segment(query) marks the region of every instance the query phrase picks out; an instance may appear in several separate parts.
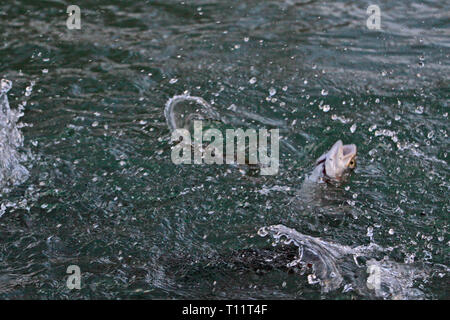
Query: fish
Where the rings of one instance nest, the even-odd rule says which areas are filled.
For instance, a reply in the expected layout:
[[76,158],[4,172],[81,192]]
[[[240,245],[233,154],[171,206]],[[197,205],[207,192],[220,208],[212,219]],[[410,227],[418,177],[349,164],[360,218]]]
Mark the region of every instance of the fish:
[[[229,131],[241,130],[242,134],[248,134],[242,128],[235,126],[245,124],[243,117],[264,123],[273,125],[280,124],[275,121],[270,122],[265,118],[248,112],[244,112],[238,116],[236,113],[231,120],[226,117],[226,112],[218,111],[220,110],[200,97],[184,94],[182,95],[176,95],[168,100],[165,105],[164,112],[167,125],[172,135],[176,131],[181,129],[194,137],[194,143],[191,143],[191,139],[186,139],[189,141],[187,146],[182,146],[183,140],[181,136],[176,136],[171,139],[171,143],[179,145],[183,150],[191,154],[190,160],[194,154],[201,155],[200,162],[204,160],[204,155],[207,150],[213,158],[215,163],[226,163],[238,168],[240,172],[248,177],[269,174],[277,173],[279,170],[272,171],[272,166],[278,167],[278,159],[274,156],[269,157],[269,163],[265,163],[261,158],[265,159],[268,157],[266,148],[266,155],[262,154],[258,145],[251,145],[245,142],[245,136],[243,144],[239,138],[237,144],[238,150],[242,143],[243,149],[239,156],[234,147],[234,140],[235,134],[231,133],[231,139],[227,139],[227,136],[219,139],[226,142],[226,146],[203,143],[202,139],[203,132],[207,132],[208,129],[215,129],[221,133],[228,134]],[[270,137],[270,147],[272,155],[279,153],[274,151],[274,143],[278,138],[278,134],[273,135],[271,130]],[[257,134],[254,135],[255,139],[251,139],[250,134],[246,137],[251,140],[257,143]],[[228,148],[229,141],[231,141],[232,151],[230,152]],[[196,140],[196,127],[200,137]],[[257,147],[260,153],[254,152]]]
[[[192,130],[192,124],[194,120],[206,121],[209,125],[213,123],[217,124],[220,123],[227,125],[231,124],[217,109],[200,97],[185,95],[177,95],[167,100],[164,110],[164,114],[168,126],[171,132],[179,128]],[[356,158],[357,148],[355,144],[350,144],[344,145],[342,140],[338,140],[330,149],[316,160],[315,168],[310,176],[308,177],[306,182],[342,182],[346,177],[356,166]],[[260,164],[256,165],[252,165],[246,160],[246,164],[249,170],[244,170],[256,175],[260,170]],[[203,149],[207,147],[206,145],[201,145]]]
[[350,144],[344,145],[342,140],[338,140],[331,148],[331,149],[323,154],[316,160],[314,169],[311,175],[307,177],[308,181],[313,182],[325,182],[330,181],[339,182],[343,182],[348,175],[356,168],[356,162],[357,148],[355,144]]
[[319,211],[324,212],[329,211],[334,212],[334,206],[329,207],[328,204],[334,200],[338,201],[342,201],[342,194],[339,187],[346,182],[356,167],[357,152],[357,148],[355,144],[343,144],[342,140],[337,140],[328,151],[324,153],[315,161],[313,169],[311,173],[307,174],[294,196],[289,200],[288,205],[296,208],[303,214],[307,214],[312,211]]

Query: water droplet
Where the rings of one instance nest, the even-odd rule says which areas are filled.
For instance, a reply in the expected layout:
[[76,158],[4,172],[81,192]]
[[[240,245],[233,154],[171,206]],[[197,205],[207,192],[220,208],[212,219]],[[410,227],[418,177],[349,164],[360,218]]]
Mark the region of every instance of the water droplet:
[[29,85],[31,86],[27,86],[25,92],[25,96],[30,96],[32,92],[33,86]]
[[1,79],[0,84],[0,92],[7,92],[11,89],[12,85],[12,82],[6,79]]
[[257,233],[259,236],[263,237],[267,236],[268,233],[265,227],[263,227],[259,229]]
[[424,107],[422,106],[417,106],[415,110],[415,113],[418,114],[423,114],[424,111]]

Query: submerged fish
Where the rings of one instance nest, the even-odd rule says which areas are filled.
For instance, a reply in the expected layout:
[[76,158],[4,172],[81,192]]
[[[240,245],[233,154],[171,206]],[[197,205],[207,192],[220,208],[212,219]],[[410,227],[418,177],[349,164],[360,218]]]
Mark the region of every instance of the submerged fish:
[[[171,142],[178,144],[183,151],[201,156],[200,163],[205,157],[206,153],[209,157],[205,163],[229,164],[238,167],[241,172],[249,176],[256,175],[272,174],[278,172],[278,144],[279,134],[270,132],[270,144],[266,143],[266,147],[260,148],[257,141],[261,141],[261,134],[258,139],[256,131],[244,131],[241,126],[245,125],[244,118],[273,126],[282,125],[280,122],[272,121],[252,113],[240,110],[238,115],[237,109],[233,108],[236,113],[229,119],[226,112],[221,112],[202,98],[188,95],[176,95],[168,100],[165,105],[164,114],[168,126],[172,134]],[[213,135],[215,143],[208,144],[203,142],[203,134],[208,133],[208,129],[216,129]],[[178,137],[175,131],[180,129],[194,136],[194,140],[186,139],[188,141],[184,146],[181,133]],[[234,137],[237,137],[237,151],[234,147]],[[224,149],[222,142],[216,143],[223,140],[227,145]],[[217,132],[221,134],[220,138],[215,137]],[[237,135],[238,133],[244,135],[243,139]],[[267,147],[271,150],[269,158]],[[227,135],[230,130],[231,140]],[[228,149],[230,140],[231,151]],[[196,137],[196,132],[201,134]],[[249,143],[245,142],[248,137]],[[226,137],[222,138],[225,132]],[[208,141],[212,141],[210,136]]]

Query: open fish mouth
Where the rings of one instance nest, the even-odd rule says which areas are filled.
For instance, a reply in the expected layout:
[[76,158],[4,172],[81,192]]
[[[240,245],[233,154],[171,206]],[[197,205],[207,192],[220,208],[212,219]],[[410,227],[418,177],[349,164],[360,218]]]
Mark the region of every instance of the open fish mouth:
[[352,155],[354,157],[356,156],[357,150],[356,145],[354,144],[350,144],[348,145],[343,145],[342,150],[343,152],[343,156],[346,157],[350,155]]

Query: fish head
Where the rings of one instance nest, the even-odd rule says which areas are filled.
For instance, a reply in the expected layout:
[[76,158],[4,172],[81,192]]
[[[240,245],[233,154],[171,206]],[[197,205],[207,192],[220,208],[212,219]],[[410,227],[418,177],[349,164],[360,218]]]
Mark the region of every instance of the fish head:
[[356,167],[356,159],[357,149],[355,144],[344,145],[341,140],[338,140],[332,147],[328,152],[323,155],[317,160],[317,164],[323,164],[324,171],[324,175],[330,179],[339,181],[343,179],[346,175]]

